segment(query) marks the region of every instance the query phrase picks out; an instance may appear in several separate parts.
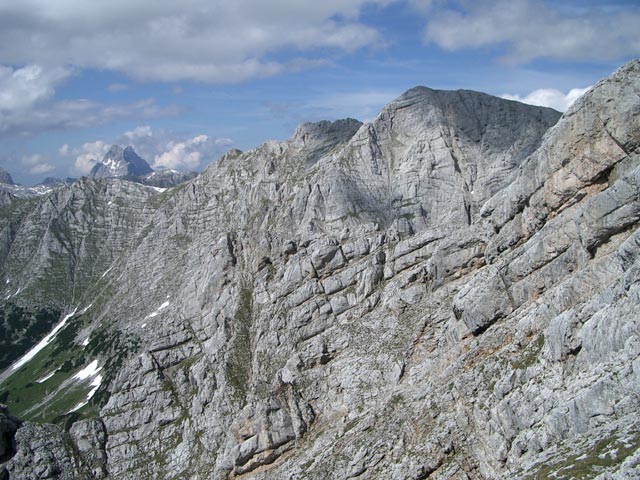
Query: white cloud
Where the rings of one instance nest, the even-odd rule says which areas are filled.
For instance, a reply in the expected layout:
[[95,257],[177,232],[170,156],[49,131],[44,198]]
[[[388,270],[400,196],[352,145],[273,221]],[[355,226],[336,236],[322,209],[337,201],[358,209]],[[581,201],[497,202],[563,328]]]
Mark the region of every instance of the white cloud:
[[78,175],[87,175],[91,170],[98,160],[102,159],[109,149],[110,145],[100,140],[97,141],[84,143],[81,147],[72,150],[75,159],[72,171],[73,174]]
[[57,168],[53,165],[48,163],[43,163],[34,166],[29,169],[29,173],[35,175],[39,175],[51,172]]
[[549,107],[562,112],[566,111],[578,98],[588,91],[592,87],[584,88],[573,88],[566,94],[559,90],[555,89],[538,89],[523,97],[518,95],[506,94],[500,95],[502,98],[519,101],[523,103],[539,106]]
[[74,129],[81,129],[106,124],[121,119],[141,118],[145,119],[176,115],[182,111],[180,107],[174,106],[158,106],[154,99],[145,99],[129,104],[119,104],[109,105],[99,102],[87,100],[72,100],[56,101],[50,100],[46,97],[41,97],[42,99],[20,108],[0,110],[0,137],[17,136],[26,137],[47,131]]
[[37,65],[30,65],[20,68],[16,68],[0,65],[0,112],[10,112],[30,109],[35,104],[53,97],[56,86],[65,81],[71,74],[70,70],[59,68],[45,69]]
[[575,10],[570,7],[563,10],[551,8],[547,3],[528,0],[479,0],[472,2],[459,2],[462,9],[442,9],[430,14],[424,34],[425,41],[434,43],[448,50],[457,50],[465,48],[504,47],[506,51],[501,59],[508,63],[521,64],[540,58],[547,58],[559,60],[601,60],[616,59],[640,53],[640,9],[632,8],[623,13],[603,7]]
[[232,146],[234,142],[231,138],[222,137],[224,138],[219,138],[213,139],[213,144],[215,147],[222,148],[228,148]]
[[69,172],[74,175],[87,175],[96,163],[102,159],[113,143],[123,146],[132,146],[136,152],[156,169],[168,168],[185,171],[198,170],[202,166],[216,159],[233,144],[233,140],[226,138],[217,138],[202,134],[197,135],[187,138],[177,136],[173,133],[161,130],[155,132],[149,125],[140,125],[110,141],[98,140],[91,142],[87,142],[78,147],[71,147],[65,143],[58,151],[61,155],[73,158],[74,163]]
[[153,168],[166,168],[180,170],[196,170],[200,166],[202,161],[206,159],[211,160],[220,152],[221,147],[228,147],[234,142],[230,139],[224,138],[212,138],[206,135],[198,135],[190,139],[183,141],[172,141],[167,144],[165,152],[155,156],[153,164]]
[[153,137],[153,132],[151,127],[147,125],[143,126],[137,126],[134,130],[125,132],[124,136],[132,140],[148,137]]
[[34,154],[32,155],[27,155],[23,156],[20,163],[21,163],[23,167],[27,168],[28,172],[33,175],[37,175],[47,173],[55,170],[55,166],[51,164],[46,162],[43,156],[39,154]]
[[[338,52],[350,52],[382,42],[380,33],[374,28],[359,21],[358,16],[364,5],[387,5],[395,0],[326,0],[321,2],[282,0],[238,0],[212,3],[208,0],[188,0],[184,2],[157,2],[153,0],[97,2],[78,0],[55,1],[45,0],[24,0],[0,4],[0,63],[13,64],[33,63],[55,65],[71,65],[119,71],[136,78],[170,81],[186,79],[218,83],[236,82],[302,68],[311,65],[329,49]],[[286,58],[273,59],[280,52],[286,52]]]

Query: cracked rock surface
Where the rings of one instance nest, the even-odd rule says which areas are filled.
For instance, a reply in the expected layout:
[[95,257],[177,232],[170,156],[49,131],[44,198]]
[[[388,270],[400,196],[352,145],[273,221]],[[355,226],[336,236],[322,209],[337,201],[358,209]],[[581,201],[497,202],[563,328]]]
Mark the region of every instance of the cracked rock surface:
[[[70,319],[76,348],[86,339],[105,379],[83,419],[72,418],[63,425],[15,423],[15,447],[0,446],[0,478],[227,479],[411,479],[576,478],[631,479],[640,476],[640,229],[640,62],[630,62],[591,89],[564,114],[468,91],[445,92],[417,86],[391,103],[370,123],[348,120],[301,125],[288,142],[268,142],[248,152],[231,151],[191,181],[164,193],[119,179],[84,179],[45,198],[21,204],[8,200],[14,214],[2,219],[0,252],[5,278],[21,279],[19,301],[32,306],[50,305],[63,312],[91,304],[84,314]],[[94,349],[92,339],[110,338]]]

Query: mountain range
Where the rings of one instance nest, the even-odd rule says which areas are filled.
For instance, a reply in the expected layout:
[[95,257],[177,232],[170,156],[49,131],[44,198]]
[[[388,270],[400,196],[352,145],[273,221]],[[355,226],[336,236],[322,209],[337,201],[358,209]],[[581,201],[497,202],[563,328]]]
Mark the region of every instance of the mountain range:
[[[100,171],[39,197],[3,200],[0,212],[1,323],[0,426],[0,478],[173,479],[423,479],[574,478],[627,479],[640,477],[640,102],[640,62],[634,60],[598,83],[564,114],[467,90],[445,91],[419,87],[406,91],[366,124],[353,119],[301,124],[287,142],[271,141],[246,152],[231,150],[193,179],[162,191],[122,178],[101,178]],[[113,149],[110,165],[120,173],[117,158],[133,158],[133,150]]]
[[[100,161],[96,162],[89,173],[89,178],[121,178],[147,185],[160,188],[170,188],[193,178],[198,174],[194,172],[182,172],[171,169],[165,169],[155,170],[129,146],[123,148],[118,145],[112,145]],[[0,195],[11,195],[21,198],[26,198],[51,193],[52,190],[74,182],[77,179],[69,177],[64,179],[48,177],[38,184],[32,187],[15,184],[9,172],[0,167]]]

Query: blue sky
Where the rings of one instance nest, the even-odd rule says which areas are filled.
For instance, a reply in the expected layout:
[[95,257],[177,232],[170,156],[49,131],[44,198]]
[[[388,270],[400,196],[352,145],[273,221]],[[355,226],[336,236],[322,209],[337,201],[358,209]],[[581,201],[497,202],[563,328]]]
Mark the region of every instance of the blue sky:
[[230,148],[250,149],[269,139],[287,140],[300,122],[353,117],[365,121],[373,118],[385,104],[416,84],[443,89],[467,88],[563,110],[586,89],[630,59],[640,57],[640,5],[636,0],[547,2],[540,0],[375,0],[185,0],[181,2],[158,2],[154,0],[112,0],[108,2],[87,2],[83,0],[0,0],[0,163],[19,183],[34,184],[49,176],[66,177],[84,175],[112,144],[131,145],[154,167],[200,170]]

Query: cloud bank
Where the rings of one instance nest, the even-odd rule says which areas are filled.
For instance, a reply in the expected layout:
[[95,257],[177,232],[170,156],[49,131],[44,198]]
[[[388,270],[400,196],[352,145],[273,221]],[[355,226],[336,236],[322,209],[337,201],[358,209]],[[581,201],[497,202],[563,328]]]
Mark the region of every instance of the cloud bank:
[[518,95],[507,94],[499,95],[503,98],[510,100],[514,100],[533,105],[540,106],[549,107],[561,112],[566,111],[574,102],[592,87],[584,88],[573,88],[566,94],[556,89],[538,89],[523,97]]
[[207,157],[211,158],[212,152],[220,152],[221,148],[229,147],[234,142],[230,139],[226,138],[212,138],[206,135],[198,135],[192,138],[182,141],[171,141],[166,145],[167,151],[159,155],[156,155],[152,166],[155,169],[164,168],[188,171],[195,170],[199,168],[203,159]]
[[[392,0],[329,0],[318,2],[283,0],[239,0],[229,1],[187,0],[183,2],[158,2],[153,0],[96,2],[80,0],[53,1],[47,0],[24,0],[20,2],[0,2],[0,63],[11,64],[67,65],[119,71],[138,79],[168,81],[191,80],[215,83],[232,83],[312,66],[328,51],[346,53],[381,43],[381,35],[376,29],[359,21],[358,16],[364,5],[388,5]],[[286,59],[278,58],[278,52],[287,51]]]
[[48,131],[90,127],[106,124],[116,120],[134,118],[148,119],[179,114],[181,109],[175,106],[158,106],[154,99],[150,98],[127,104],[115,104],[109,105],[99,102],[84,99],[68,100],[55,100],[55,89],[73,74],[73,69],[59,67],[45,68],[38,65],[29,65],[19,68],[0,66],[0,138],[13,136],[26,137]]
[[[217,158],[233,144],[233,140],[226,138],[217,138],[202,134],[184,137],[160,130],[153,130],[149,125],[142,125],[124,133],[115,139],[113,143],[123,146],[131,145],[138,154],[143,158],[155,169],[173,169],[181,171],[196,171]],[[112,144],[101,139],[74,147],[64,144],[58,150],[60,156],[71,159],[72,163],[69,173],[73,175],[87,175],[96,163],[101,160]]]
[[32,155],[27,155],[23,156],[20,162],[22,166],[26,168],[30,174],[35,175],[39,175],[51,172],[56,168],[51,164],[46,162],[46,159],[42,155],[38,154],[34,154]]
[[592,60],[610,60],[640,53],[640,7],[632,7],[621,13],[604,6],[587,8],[569,7],[563,10],[551,7],[552,3],[528,0],[478,0],[473,2],[467,1],[453,2],[458,8],[434,9],[429,16],[423,39],[428,43],[434,43],[447,50],[474,49],[490,47],[498,47],[505,50],[500,60],[513,64],[523,64],[538,59],[547,59],[575,61]]

